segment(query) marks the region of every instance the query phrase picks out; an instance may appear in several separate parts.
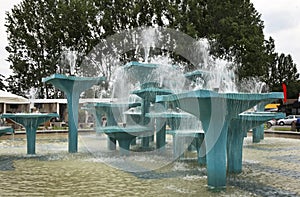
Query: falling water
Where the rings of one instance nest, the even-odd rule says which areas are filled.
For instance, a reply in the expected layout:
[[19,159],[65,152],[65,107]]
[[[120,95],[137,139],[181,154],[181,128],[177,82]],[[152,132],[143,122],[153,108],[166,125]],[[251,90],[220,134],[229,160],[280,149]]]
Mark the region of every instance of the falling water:
[[209,55],[209,45],[207,40],[202,39],[198,41],[199,48],[200,47],[203,60],[201,61],[202,63],[197,66],[197,70],[201,72],[202,76],[197,79],[196,81],[192,82],[192,86],[194,86],[194,89],[204,89],[213,90],[224,93],[231,92],[237,92],[234,64],[231,62],[226,61],[218,58],[214,59]]
[[171,58],[167,56],[157,56],[152,59],[150,62],[158,65],[157,69],[152,73],[155,77],[155,79],[154,80],[160,84],[160,87],[163,87],[167,89],[172,90],[173,93],[179,93],[183,91],[186,79],[184,76],[183,71],[179,68],[181,68],[181,65],[174,65]]
[[238,86],[240,92],[255,93],[259,93],[268,92],[268,87],[265,82],[263,82],[257,77],[248,77],[250,78],[246,78],[240,81],[239,86],[239,88]]

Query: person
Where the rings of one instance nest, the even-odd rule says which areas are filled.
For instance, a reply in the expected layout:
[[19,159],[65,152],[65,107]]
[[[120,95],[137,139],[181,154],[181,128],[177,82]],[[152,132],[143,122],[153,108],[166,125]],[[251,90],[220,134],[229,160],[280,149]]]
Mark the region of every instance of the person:
[[298,133],[300,130],[300,118],[297,118],[296,123],[296,129]]

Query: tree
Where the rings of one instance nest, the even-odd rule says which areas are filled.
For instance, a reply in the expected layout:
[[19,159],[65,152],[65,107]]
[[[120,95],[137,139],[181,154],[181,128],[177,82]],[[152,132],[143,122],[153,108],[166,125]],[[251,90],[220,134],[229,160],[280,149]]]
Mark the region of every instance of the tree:
[[278,70],[277,82],[281,84],[281,83],[286,82],[291,82],[296,81],[299,77],[299,73],[297,73],[297,71],[296,64],[294,64],[292,58],[290,54],[289,53],[286,57],[285,54],[281,53],[282,54],[278,57],[277,64],[277,72]]
[[269,85],[270,83],[270,91],[282,91],[282,83],[286,83],[287,87],[288,94],[288,98],[293,98],[298,97],[299,89],[298,90],[299,84],[299,73],[297,73],[296,63],[294,65],[291,55],[287,55],[287,56],[283,53],[282,53],[278,56],[277,54],[275,64],[273,64],[270,68]]
[[240,79],[247,77],[261,76],[265,72],[264,49],[263,45],[264,41],[263,28],[263,22],[260,18],[260,14],[256,11],[253,5],[250,1],[241,1],[227,0],[225,1],[209,0],[208,6],[208,23],[213,25],[208,26],[209,32],[208,34],[214,50],[212,52],[218,57],[222,57],[226,59],[231,60],[237,63],[237,72]]
[[271,90],[276,84],[277,86],[277,81],[276,83],[278,73],[277,72],[277,61],[278,53],[275,52],[275,42],[273,38],[271,37],[270,36],[268,41],[267,39],[265,42],[265,50],[266,58],[267,70],[264,77],[263,76],[263,81],[267,83],[269,87]]
[[[260,14],[254,8],[250,0],[241,1],[227,0],[222,1],[214,0],[171,0],[167,1],[149,0],[135,0],[131,1],[125,0],[114,1],[108,0],[99,1],[95,0],[23,0],[19,5],[14,7],[11,12],[7,13],[6,22],[9,44],[6,48],[10,55],[8,59],[14,74],[8,78],[8,89],[14,93],[23,94],[31,87],[39,87],[40,96],[56,97],[55,91],[51,89],[49,85],[44,86],[40,79],[56,72],[68,73],[68,69],[62,68],[61,64],[64,59],[62,55],[67,50],[77,51],[78,56],[76,64],[78,67],[83,62],[94,62],[99,72],[108,77],[110,76],[112,70],[111,66],[105,62],[98,62],[93,59],[87,60],[83,58],[101,41],[110,36],[123,30],[143,26],[163,26],[181,31],[195,38],[209,38],[212,48],[211,54],[216,57],[235,61],[238,66],[237,71],[240,78],[251,76],[262,76],[267,72],[265,48],[264,47],[263,24],[260,18]],[[120,56],[120,62],[126,62],[132,60],[135,55],[133,50]],[[98,56],[106,57],[107,47],[104,42]],[[172,54],[178,60],[185,61],[184,59]],[[164,53],[163,49],[154,51],[156,53]],[[176,44],[170,40],[167,44]]]
[[90,1],[79,1],[37,0],[24,0],[17,6],[12,9],[11,13],[7,13],[6,22],[7,31],[8,35],[9,45],[6,49],[10,54],[7,60],[11,63],[11,67],[13,74],[7,79],[8,83],[8,90],[14,93],[23,95],[32,87],[36,87],[40,89],[39,93],[39,97],[45,96],[50,98],[55,92],[47,90],[49,86],[44,86],[41,81],[42,78],[54,73],[58,70],[60,72],[68,72],[68,68],[64,68],[59,64],[61,55],[65,49],[70,49],[85,53],[92,48],[91,43],[93,40],[89,25],[94,22],[98,13]]
[[4,75],[0,74],[0,90],[5,90],[6,89],[6,85],[4,83]]
[[298,97],[298,92],[299,82],[297,81],[299,77],[299,74],[297,70],[296,64],[294,64],[291,55],[287,55],[287,56],[283,53],[282,52],[279,56],[275,51],[275,42],[274,40],[271,36],[268,41],[265,41],[267,70],[267,72],[263,79],[263,80],[269,87],[270,91],[282,91],[282,83],[286,83],[289,94],[288,93],[289,98],[293,98]]

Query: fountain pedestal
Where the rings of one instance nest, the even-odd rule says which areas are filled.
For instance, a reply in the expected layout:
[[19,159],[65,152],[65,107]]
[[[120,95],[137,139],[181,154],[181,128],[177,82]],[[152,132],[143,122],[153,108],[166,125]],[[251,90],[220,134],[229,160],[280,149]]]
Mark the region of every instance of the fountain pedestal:
[[251,112],[247,113],[243,113],[241,114],[237,117],[232,119],[229,127],[227,143],[227,171],[230,173],[241,173],[242,171],[242,159],[243,145],[243,141],[245,134],[249,129],[259,126],[257,125],[261,125],[265,122],[274,118],[276,119],[278,118],[285,117],[285,113],[257,112]]
[[254,106],[264,100],[268,100],[276,98],[283,98],[282,93],[251,94],[241,93],[217,93],[213,91],[205,90],[197,90],[185,93],[159,96],[156,97],[156,102],[173,102],[181,109],[196,116],[202,122],[202,126],[205,133],[205,137],[207,161],[208,187],[213,188],[222,188],[226,187],[226,152],[228,128],[230,121],[240,113]]
[[15,122],[24,126],[26,130],[27,144],[27,154],[35,154],[36,135],[36,131],[39,125],[55,117],[59,117],[58,114],[54,114],[52,113],[48,114],[32,113],[24,114],[26,113],[21,113],[19,114],[4,114],[0,115],[0,118],[8,118]]
[[46,83],[50,83],[65,93],[67,98],[68,106],[68,124],[69,130],[68,134],[69,140],[69,144],[68,149],[70,153],[76,153],[78,150],[78,116],[79,98],[81,93],[92,86],[106,80],[105,77],[99,77],[95,78],[89,77],[84,77],[68,76],[60,74],[55,74],[41,80]]

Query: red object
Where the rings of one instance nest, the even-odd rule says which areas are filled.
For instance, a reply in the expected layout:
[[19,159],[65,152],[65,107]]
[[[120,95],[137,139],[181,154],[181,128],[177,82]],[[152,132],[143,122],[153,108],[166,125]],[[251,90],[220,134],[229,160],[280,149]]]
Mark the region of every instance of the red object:
[[284,95],[284,98],[283,102],[286,103],[287,99],[287,93],[286,84],[284,83],[282,83],[282,87]]

